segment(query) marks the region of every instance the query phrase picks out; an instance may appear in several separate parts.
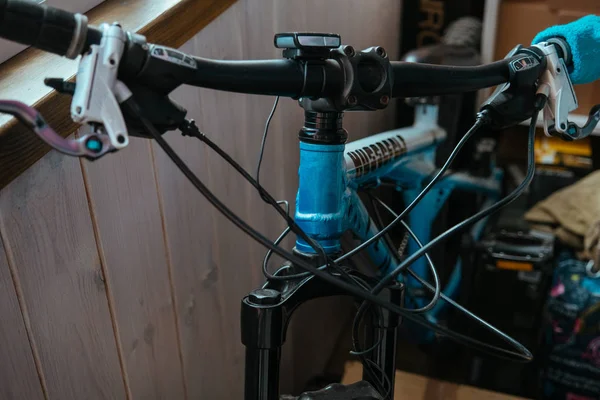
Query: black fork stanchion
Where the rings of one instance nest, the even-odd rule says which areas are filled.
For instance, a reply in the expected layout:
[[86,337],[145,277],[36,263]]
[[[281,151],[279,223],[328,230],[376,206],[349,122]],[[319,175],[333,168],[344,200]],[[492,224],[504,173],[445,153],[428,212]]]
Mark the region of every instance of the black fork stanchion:
[[[260,289],[254,290],[242,300],[241,315],[241,331],[242,341],[246,348],[245,400],[279,400],[279,377],[281,354],[281,349],[285,341],[287,326],[295,309],[305,302],[316,298],[348,294],[326,282],[312,276],[301,280],[289,281],[269,281]],[[389,392],[393,396],[393,384],[395,369],[396,336],[400,318],[394,313],[383,311],[383,319],[372,325],[373,337],[383,334],[381,345],[370,355],[371,359],[385,374],[392,385]],[[398,284],[384,291],[380,294],[396,304],[402,304],[403,294],[402,286]],[[373,279],[353,270],[348,270],[348,274],[369,282]],[[289,267],[284,267],[277,273],[284,272]],[[369,382],[373,387],[377,387],[373,382]]]
[[[393,399],[395,385],[396,355],[398,331],[401,321],[400,316],[385,309],[381,309],[381,317],[374,316],[370,322],[371,328],[364,347],[367,348],[373,347],[379,340],[379,344],[367,355],[366,359],[379,367],[378,369],[372,369],[372,373],[377,374],[374,378],[363,368],[363,379],[376,387],[383,385],[386,388],[387,396],[384,400]],[[381,297],[385,300],[399,306],[403,306],[403,290],[401,284],[396,285],[381,293]],[[379,379],[380,383],[374,380]],[[380,374],[384,374],[383,378]],[[383,397],[386,393],[382,393]]]
[[252,291],[242,302],[241,319],[242,341],[246,348],[245,381],[245,399],[260,400],[278,399],[279,393],[279,378],[281,347],[285,341],[284,307],[281,303],[281,293],[274,289],[263,288]]

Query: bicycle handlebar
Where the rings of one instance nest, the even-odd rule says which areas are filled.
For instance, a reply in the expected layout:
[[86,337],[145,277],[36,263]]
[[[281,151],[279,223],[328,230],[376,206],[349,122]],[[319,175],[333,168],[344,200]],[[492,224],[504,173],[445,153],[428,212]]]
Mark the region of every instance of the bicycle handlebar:
[[45,51],[75,59],[84,49],[85,44],[89,45],[99,43],[101,38],[99,30],[87,28],[87,18],[81,14],[75,14],[55,8],[27,1],[9,0],[0,0],[0,37],[26,45],[30,45]]
[[[306,71],[307,66],[292,60],[219,61],[195,57],[197,69],[194,75],[183,83],[194,86],[234,92],[291,97],[325,97],[339,91],[343,85],[343,75],[341,67],[336,61],[328,60],[322,64],[320,69],[311,74],[310,70]],[[507,82],[510,74],[509,65],[510,60],[503,60],[489,64],[471,67],[462,67],[421,64],[406,62],[390,62],[390,68],[393,81],[391,97],[413,97],[473,91]],[[377,86],[380,76],[366,76],[363,80],[372,79],[371,86]]]
[[448,66],[402,62],[392,62],[392,69],[394,74],[393,97],[415,97],[473,91],[497,85],[508,81],[510,76],[509,64],[512,59],[507,59],[484,65],[468,67]]
[[[318,63],[281,59],[275,60],[231,61],[212,60],[194,57],[197,67],[195,73],[191,76],[187,70],[178,83],[208,88],[252,94],[274,95],[294,98],[303,97],[321,98],[343,91],[346,74],[339,62],[328,60]],[[0,0],[0,37],[73,59],[87,51],[92,44],[99,44],[102,38],[102,31],[87,24],[87,18],[81,14],[75,14],[44,5],[16,0]],[[509,76],[508,61],[502,61],[492,64],[473,67],[458,67],[396,62],[391,62],[387,71],[376,73],[371,69],[358,70],[360,76],[352,77],[366,86],[377,87],[385,76],[391,83],[390,97],[411,97],[471,91],[496,85],[507,81]]]
[[[107,108],[90,101],[89,97],[95,95],[101,103],[109,100],[105,96],[90,88],[97,72],[106,80],[103,88],[110,92],[111,109],[116,113],[126,91],[139,103],[147,118],[163,132],[178,128],[185,117],[185,110],[170,101],[168,94],[182,84],[233,92],[298,98],[304,110],[315,112],[335,112],[384,109],[392,97],[421,97],[473,91],[503,84],[483,106],[493,115],[496,127],[504,127],[526,119],[537,90],[543,91],[550,100],[543,115],[547,133],[577,138],[583,136],[600,121],[600,114],[594,108],[590,114],[590,123],[579,130],[567,121],[567,113],[578,106],[572,90],[561,90],[572,83],[561,73],[576,58],[571,49],[589,39],[584,36],[549,37],[544,44],[526,48],[517,46],[506,59],[486,65],[474,66],[453,66],[389,61],[385,49],[374,47],[357,52],[350,46],[341,45],[340,37],[334,34],[300,33],[277,34],[275,38],[275,46],[283,49],[284,59],[227,61],[199,58],[160,45],[148,44],[143,36],[123,31],[119,25],[88,26],[86,17],[39,4],[17,0],[0,0],[0,37],[39,48],[46,51],[71,58],[84,54],[78,71],[76,89],[63,91],[74,95],[72,118],[78,122],[105,123],[100,111]],[[129,117],[124,115],[107,132],[113,131],[112,145],[116,148],[124,147],[127,141],[118,142],[115,132],[127,129],[138,134]],[[90,104],[96,105],[98,109],[88,110]],[[60,90],[65,87],[59,84],[53,88]],[[119,95],[115,91],[117,86],[122,89]]]
[[[302,65],[295,61],[286,59],[241,61],[216,60],[194,57],[198,67],[191,78],[182,83],[194,86],[226,91],[255,94],[289,97],[298,97],[303,91],[309,96],[316,96],[328,91],[332,83],[323,81],[323,76],[306,76],[312,80],[319,80],[319,83],[305,85],[305,71]],[[337,68],[334,62],[325,62],[322,70],[331,72]],[[311,90],[314,86],[317,90]]]

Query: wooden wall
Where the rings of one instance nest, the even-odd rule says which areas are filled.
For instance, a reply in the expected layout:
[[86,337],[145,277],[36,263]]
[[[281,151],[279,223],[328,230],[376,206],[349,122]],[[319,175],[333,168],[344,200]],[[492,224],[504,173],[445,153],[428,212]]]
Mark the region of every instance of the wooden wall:
[[[264,249],[250,241],[219,214],[186,181],[158,147],[151,142],[134,138],[127,149],[92,163],[51,152],[0,192],[0,399],[242,399],[244,351],[239,338],[239,309],[241,297],[262,282],[260,267]],[[240,0],[182,47],[185,52],[218,59],[271,58],[280,56],[271,43],[275,32],[300,30],[340,32],[343,42],[360,48],[378,44],[386,48],[392,58],[398,58],[400,9],[399,0]],[[182,87],[172,97],[186,107],[201,129],[249,170],[254,171],[262,130],[274,99]],[[352,311],[345,300],[329,299],[298,310],[284,353],[283,387],[289,390],[301,389],[309,377],[322,371],[340,328],[342,317]],[[274,238],[285,226],[240,177],[197,141],[171,133],[166,138],[217,195],[260,230]],[[302,111],[293,100],[283,99],[272,123],[263,168],[262,181],[277,197],[294,201],[297,181],[297,132],[302,123]],[[381,113],[347,114],[345,125],[352,139],[394,127],[394,106]]]

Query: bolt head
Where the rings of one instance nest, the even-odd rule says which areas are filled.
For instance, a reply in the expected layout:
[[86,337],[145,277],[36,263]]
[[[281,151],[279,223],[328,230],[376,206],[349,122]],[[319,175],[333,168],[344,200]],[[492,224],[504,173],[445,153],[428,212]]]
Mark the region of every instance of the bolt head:
[[349,57],[353,57],[355,55],[355,51],[353,47],[349,45],[344,47],[344,53]]
[[280,302],[281,298],[281,293],[275,289],[259,289],[252,291],[249,295],[249,301],[254,304],[261,305],[274,305]]

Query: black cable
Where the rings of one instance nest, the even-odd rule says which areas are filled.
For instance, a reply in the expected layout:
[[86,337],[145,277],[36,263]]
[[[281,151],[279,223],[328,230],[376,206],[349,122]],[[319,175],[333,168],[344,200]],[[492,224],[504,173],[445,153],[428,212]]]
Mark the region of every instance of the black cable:
[[[256,180],[228,154],[224,151],[215,143],[203,133],[198,130],[190,134],[203,142],[218,155],[226,161],[231,166],[260,193],[262,198],[276,210],[284,219],[290,229],[304,240],[318,253],[326,260],[327,256],[321,246],[311,238],[309,238],[306,234],[296,223],[292,217],[279,206],[278,202],[272,197],[268,191],[258,184]],[[304,278],[312,275],[307,272],[297,274],[286,276],[283,280]],[[326,264],[322,269],[330,265]]]
[[[404,308],[409,312],[416,313],[423,313],[429,311],[434,308],[440,297],[441,290],[441,286],[436,268],[428,253],[425,253],[425,255],[429,269],[434,280],[434,286],[435,288],[434,295],[429,303],[422,307],[415,309]],[[392,211],[391,208],[380,199],[370,193],[368,193],[370,199],[373,207],[376,218],[376,223],[379,230],[382,225],[382,219],[375,203],[376,201],[392,214],[394,218],[398,215]],[[401,223],[409,235],[416,243],[419,248],[423,248],[423,244],[405,221],[401,219]],[[391,251],[393,252],[395,248],[391,247]],[[386,236],[390,237],[386,234]]]
[[260,171],[264,153],[266,142],[270,124],[273,117],[277,108],[280,97],[278,95],[275,99],[272,109],[266,121],[261,143],[257,164],[256,173],[256,182],[259,189],[258,190],[261,197],[265,202],[270,203],[265,195],[265,191],[260,184]]
[[[384,376],[385,376],[381,368],[371,360],[365,356],[379,347],[383,341],[383,332],[378,329],[379,336],[374,344],[366,350],[359,350],[360,345],[358,337],[358,331],[352,330],[351,338],[352,342],[352,349],[349,354],[358,356],[365,370],[371,379],[376,384],[376,388],[379,393],[383,393],[386,389],[384,385],[387,382],[382,382],[382,379],[377,379],[376,372],[378,372]],[[384,322],[380,306],[377,310],[373,310],[373,314],[378,320],[379,326],[383,326]],[[362,278],[356,278],[363,286],[367,290],[371,289],[367,283]],[[389,385],[389,380],[385,377],[388,384],[388,388],[392,389]]]
[[[456,309],[464,314],[469,318],[476,320],[481,324],[488,324],[486,322],[476,315],[462,306],[451,298],[447,296],[443,292],[439,294],[442,299],[447,302]],[[436,288],[417,274],[408,266],[405,271],[409,274],[422,285],[431,292],[435,292]],[[397,215],[388,205],[382,204],[393,216]],[[403,220],[402,223],[411,233],[410,229]],[[415,238],[415,236],[412,237]]]
[[486,112],[483,112],[478,114],[476,122],[462,138],[455,147],[444,164],[426,186],[404,210],[400,214],[400,215],[378,233],[366,241],[349,252],[336,259],[335,262],[338,263],[347,258],[351,257],[365,249],[389,231],[394,226],[419,203],[424,196],[428,193],[437,182],[445,173],[464,145],[479,129],[489,121],[489,118]]
[[[481,318],[471,312],[447,296],[443,293],[444,292],[440,293],[440,297],[454,307],[471,319],[481,320]],[[435,292],[436,288],[422,278],[417,274],[408,266],[405,271],[414,278],[422,285],[431,292]],[[382,202],[382,206],[390,213],[395,217],[397,215],[389,206]],[[414,235],[412,231],[404,221],[402,222],[406,229]],[[417,236],[413,236],[414,240]]]
[[[429,304],[417,309],[412,309],[402,308],[408,312],[417,313],[424,313],[435,307],[440,297],[441,291],[439,279],[436,268],[428,254],[426,252],[426,257],[435,282],[434,295]],[[367,354],[376,349],[380,344],[382,339],[381,339],[371,347],[365,350],[358,350],[358,342],[357,340],[360,323],[364,314],[357,312],[353,320],[351,334],[354,350],[350,352],[350,354],[359,356]],[[372,208],[376,217],[375,224],[379,230],[383,225],[383,222],[381,216],[375,203],[376,200],[387,209],[389,209],[387,205],[382,201],[368,192]],[[403,220],[401,222],[409,234],[420,248],[423,245],[415,234]],[[390,247],[391,239],[386,233],[387,240],[389,239],[387,243],[393,253],[394,251],[393,243]],[[396,214],[392,213],[392,214],[395,218]]]
[[438,334],[447,336],[456,342],[499,357],[519,361],[531,361],[531,354],[526,348],[515,341],[516,345],[512,344],[517,351],[509,350],[485,343],[431,322],[418,315],[411,314],[391,303],[384,301],[371,293],[339,279],[326,271],[322,271],[274,244],[242,220],[218,199],[198,178],[168,144],[152,124],[142,115],[138,105],[130,99],[122,104],[130,109],[133,115],[137,116],[148,133],[158,144],[197,190],[221,213],[236,226],[260,244],[305,270],[315,275],[324,281],[335,286],[351,295],[380,306],[400,315],[406,319],[421,325],[426,328],[431,329]]
[[[221,157],[246,179],[250,184],[256,188],[263,199],[274,208],[284,219],[292,231],[308,243],[319,256],[327,263],[318,269],[322,270],[328,267],[339,272],[341,276],[347,281],[358,285],[354,278],[329,257],[319,243],[308,236],[296,223],[290,216],[279,207],[279,202],[275,200],[269,192],[265,189],[255,180],[250,175],[247,171],[228,154],[220,148],[217,144],[213,142],[193,124],[188,124],[185,128],[184,134],[191,135],[201,140]],[[305,278],[313,274],[307,272],[283,276],[275,280],[288,280]],[[272,118],[278,102],[275,102],[272,110],[265,125],[264,137],[266,138],[270,121]],[[258,168],[257,173],[261,170]]]
[[[388,235],[388,231],[397,223],[402,220],[403,216],[412,210],[416,205],[428,192],[434,185],[443,176],[466,142],[478,131],[481,126],[487,122],[487,115],[480,113],[476,122],[473,126],[463,137],[455,147],[442,167],[426,186],[406,208],[402,213],[398,216],[387,226],[383,228],[375,235],[371,238],[344,255],[335,260],[336,263],[340,262],[346,258],[358,253],[383,235],[384,239]],[[418,313],[428,311],[433,308],[439,299],[440,288],[439,279],[435,268],[428,254],[427,259],[436,280],[436,293],[430,302],[423,307],[411,310],[404,308],[408,312]],[[356,314],[353,321],[352,334],[353,338],[358,332],[358,328],[364,314],[361,307]],[[378,214],[377,207],[373,207],[377,216]],[[420,243],[414,234],[413,236],[419,244]]]
[[[356,283],[353,278],[343,269],[338,267],[338,264],[329,257],[319,243],[308,236],[296,223],[290,216],[279,207],[279,202],[274,199],[266,189],[250,176],[250,174],[229,155],[213,142],[193,124],[188,124],[185,128],[184,134],[193,136],[201,140],[221,157],[246,179],[250,184],[256,188],[263,199],[274,208],[284,219],[292,231],[303,239],[312,247],[315,252],[319,254],[326,263],[321,269],[329,267],[338,271],[343,278],[347,281]],[[282,280],[288,280],[305,278],[312,274],[308,272],[298,273],[300,274],[288,275],[280,279]],[[275,110],[275,104],[269,116],[269,121],[265,124],[265,129],[268,130],[269,122],[272,117]]]
[[[261,198],[267,203],[271,204],[270,196],[272,198],[260,183],[260,172],[270,125],[278,105],[280,97],[276,96],[274,103],[265,124],[258,157],[256,172],[256,188]],[[328,265],[334,268],[342,273],[349,282],[352,278],[341,269],[337,268],[335,264],[326,254],[323,248],[316,241],[308,242],[307,243],[326,260]],[[301,279],[312,275],[306,272],[302,273],[276,277],[269,273],[263,262],[263,274],[267,277],[271,277],[275,280],[284,280]],[[299,230],[304,233],[302,229],[296,225],[293,230],[297,235]],[[288,214],[286,221],[289,228],[291,219]],[[271,256],[268,252],[265,258],[266,263]],[[304,236],[300,235],[305,241],[307,236],[305,233]]]
[[[386,226],[385,225],[378,209],[375,204],[373,198],[376,197],[371,191],[366,191],[367,195],[370,200],[370,204],[372,212],[375,216],[374,218],[376,227],[379,230]],[[402,252],[400,252],[400,248],[397,249],[392,239],[391,240],[390,232],[387,232],[382,238],[385,244],[387,244],[389,249],[394,255],[398,255],[398,257],[402,257]],[[404,234],[408,237],[408,232]],[[404,240],[401,242],[401,245]]]
[[[380,394],[384,392],[380,389],[385,389],[384,383],[387,387],[387,390],[385,390],[385,394],[383,398],[388,400],[391,393],[392,387],[391,383],[389,379],[381,367],[376,363],[370,359],[366,359],[365,362],[366,364],[370,364],[370,368],[375,368],[381,375],[382,379],[380,381],[378,378],[378,384],[381,386],[378,390]],[[370,375],[373,376],[372,369],[370,371]]]
[[528,170],[525,178],[515,190],[501,200],[486,209],[481,211],[452,227],[433,239],[426,245],[410,256],[377,284],[372,292],[376,294],[384,287],[388,284],[405,268],[410,265],[424,254],[428,250],[455,234],[460,232],[482,219],[494,213],[512,202],[522,194],[527,188],[533,179],[535,172],[534,145],[535,138],[536,122],[539,111],[535,110],[529,130],[528,151]]
[[[273,251],[269,249],[266,254],[263,260],[262,270],[263,274],[266,278],[270,280],[274,280],[285,281],[293,279],[300,279],[305,278],[308,276],[312,276],[312,274],[306,272],[298,274],[282,275],[280,276],[271,274],[268,270],[268,262],[273,252]],[[280,235],[274,242],[275,245],[279,245],[284,238],[288,235],[290,231],[289,225]],[[322,265],[319,269],[323,270],[327,267]]]
[[[539,110],[536,109],[532,117],[529,129],[528,148],[528,168],[526,176],[522,183],[512,192],[497,203],[486,209],[479,212],[444,232],[410,256],[390,273],[383,278],[373,289],[371,293],[376,295],[396,278],[396,276],[409,266],[431,248],[442,242],[450,236],[459,232],[469,226],[499,210],[501,208],[515,200],[529,185],[534,176],[535,170],[534,148],[536,125]],[[504,341],[518,348],[523,346],[501,331],[473,314],[469,313],[468,315],[484,328],[497,336]],[[363,314],[369,305],[363,302],[357,314]],[[445,295],[444,300],[448,301]],[[531,358],[531,353],[527,351]],[[542,104],[539,108],[543,108]]]

